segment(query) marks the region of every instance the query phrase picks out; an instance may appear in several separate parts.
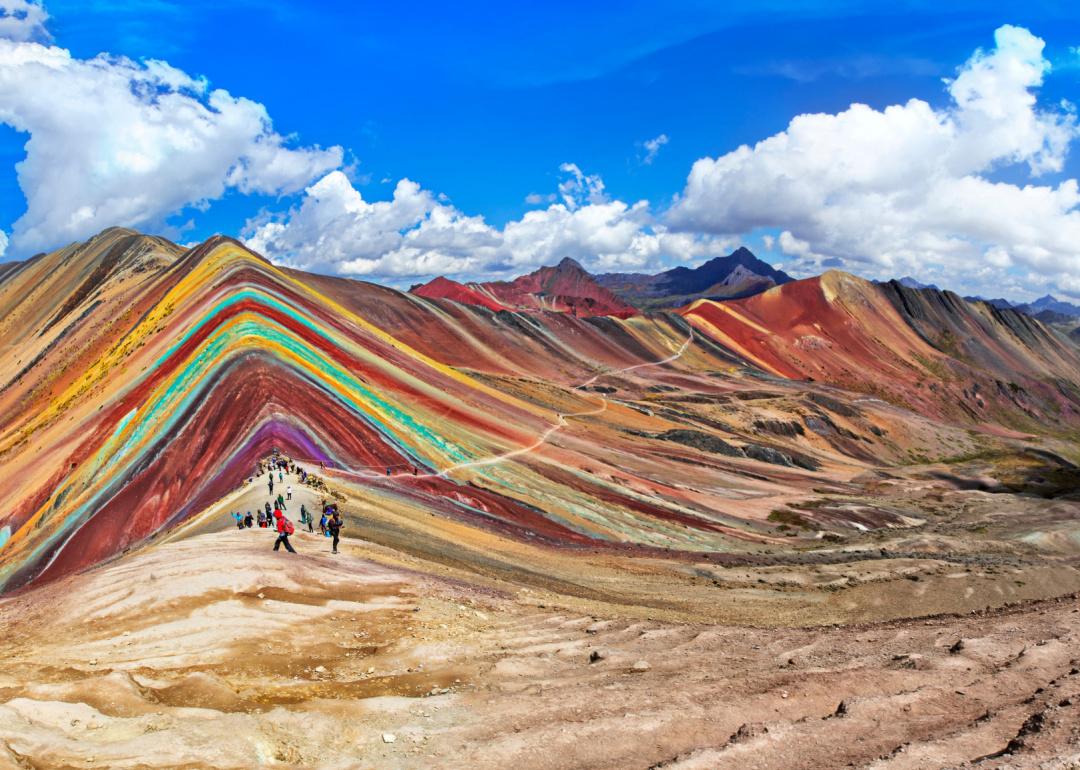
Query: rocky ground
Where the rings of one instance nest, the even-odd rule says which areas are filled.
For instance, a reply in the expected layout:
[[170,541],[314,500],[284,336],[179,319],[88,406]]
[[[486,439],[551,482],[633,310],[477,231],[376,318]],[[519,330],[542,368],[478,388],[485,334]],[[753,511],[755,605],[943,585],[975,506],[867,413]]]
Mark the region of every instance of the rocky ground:
[[[223,529],[153,546],[92,571],[0,600],[0,767],[148,768],[157,767],[497,768],[793,768],[1080,767],[1080,603],[1075,596],[945,616],[810,628],[761,627],[694,621],[673,601],[665,611],[626,607],[470,574],[354,537],[335,558],[319,535],[297,535],[298,556],[272,552],[269,532]],[[875,583],[884,594],[921,585],[895,575]],[[763,606],[774,606],[776,586],[757,589]],[[884,573],[903,570],[876,561]],[[600,575],[587,564],[580,574]]]

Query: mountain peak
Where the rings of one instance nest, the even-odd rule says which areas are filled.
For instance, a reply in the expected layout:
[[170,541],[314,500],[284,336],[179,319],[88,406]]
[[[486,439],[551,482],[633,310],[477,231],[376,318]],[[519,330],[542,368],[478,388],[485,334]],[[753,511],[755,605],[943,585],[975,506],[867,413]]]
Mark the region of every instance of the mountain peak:
[[582,272],[587,272],[581,264],[571,257],[565,257],[556,265],[556,269],[561,271],[572,270]]
[[545,310],[570,313],[584,317],[609,315],[624,318],[638,313],[636,308],[620,299],[598,283],[576,260],[566,256],[554,266],[544,266],[510,281],[497,281],[464,285],[443,277],[436,278],[424,285],[413,287],[410,292],[420,296],[453,300],[464,304],[481,305],[493,310]]
[[791,277],[755,256],[750,249],[740,246],[728,255],[714,257],[695,268],[679,266],[654,275],[631,273],[610,273],[597,276],[597,282],[626,301],[639,307],[655,309],[685,305],[696,299],[732,299],[750,296],[791,281]]

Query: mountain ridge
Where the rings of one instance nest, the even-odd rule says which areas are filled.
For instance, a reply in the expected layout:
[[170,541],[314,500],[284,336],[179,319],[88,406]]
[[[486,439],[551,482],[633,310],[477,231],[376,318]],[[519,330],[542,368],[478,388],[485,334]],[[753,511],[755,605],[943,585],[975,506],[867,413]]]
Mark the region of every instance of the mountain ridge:
[[492,310],[548,310],[586,317],[595,316],[610,316],[625,318],[637,314],[638,309],[598,284],[590,274],[574,259],[566,257],[554,266],[543,266],[532,272],[509,281],[496,281],[462,284],[441,276],[425,284],[412,287],[410,293],[431,299],[447,299],[485,307]]
[[701,298],[734,299],[752,295],[792,280],[790,276],[759,259],[747,248],[741,246],[729,255],[715,257],[694,268],[679,266],[655,274],[633,273],[609,273],[596,275],[597,282],[628,302],[643,309],[655,309],[681,306]]
[[999,309],[985,303],[972,303],[951,292],[932,289],[911,289],[894,280],[880,285],[841,271],[828,271],[820,276],[796,281],[748,298],[719,303],[702,300],[680,311],[699,329],[775,375],[826,382],[845,389],[875,394],[885,400],[945,419],[995,422],[1030,430],[1045,429],[1046,420],[1080,420],[1080,389],[1069,379],[1080,367],[1080,354],[1041,322],[1017,311]]

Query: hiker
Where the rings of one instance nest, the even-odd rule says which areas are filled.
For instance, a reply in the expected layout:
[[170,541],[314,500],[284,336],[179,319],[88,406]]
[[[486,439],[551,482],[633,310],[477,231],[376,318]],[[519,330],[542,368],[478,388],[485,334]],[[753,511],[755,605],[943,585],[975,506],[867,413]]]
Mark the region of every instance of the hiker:
[[287,509],[286,508],[284,497],[280,493],[276,499],[277,507],[283,510]]
[[388,467],[386,469],[386,475],[388,478],[391,474],[391,469],[392,468]]
[[418,475],[418,470],[417,466],[414,465],[413,468],[413,473],[414,477]]
[[238,529],[242,530],[244,527],[243,518],[239,512],[233,512],[232,515],[236,522]]
[[272,497],[273,494],[274,484],[272,477],[268,484],[269,488],[269,493]]
[[288,485],[286,489],[286,499],[291,501],[292,497],[292,489],[291,485]]
[[249,510],[244,517],[244,526],[247,528],[253,528],[254,519],[252,514]]
[[327,532],[328,516],[325,509],[320,520],[320,530],[322,535],[326,536]]
[[264,504],[264,509],[266,517],[269,518],[271,514],[271,506],[269,502],[268,502]]
[[280,510],[274,510],[274,517],[277,523],[276,527],[278,534],[274,547],[274,551],[278,551],[281,544],[283,544],[288,552],[293,553],[297,553],[288,540],[289,535],[293,534],[294,528],[291,522],[286,518]]
[[327,525],[333,539],[332,544],[332,553],[337,555],[340,536],[340,530],[343,524],[343,521],[339,512],[335,510]]
[[[307,526],[307,530],[309,533],[313,533],[313,515],[308,511],[306,515],[307,517],[306,522]],[[302,510],[304,510],[303,507],[302,505]]]
[[283,482],[283,473],[279,470],[278,476],[279,478],[279,482]]
[[258,514],[258,526],[261,528],[266,528],[267,524],[267,516],[264,511],[260,510]]

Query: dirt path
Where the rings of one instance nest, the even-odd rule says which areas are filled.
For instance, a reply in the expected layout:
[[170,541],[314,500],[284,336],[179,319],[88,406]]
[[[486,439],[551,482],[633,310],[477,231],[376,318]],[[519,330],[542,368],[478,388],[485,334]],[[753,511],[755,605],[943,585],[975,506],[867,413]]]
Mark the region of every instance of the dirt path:
[[[599,400],[599,404],[592,409],[557,415],[557,422],[549,427],[530,445],[478,460],[457,463],[433,473],[422,473],[414,474],[411,470],[401,471],[392,471],[384,476],[392,477],[404,477],[425,479],[446,477],[459,470],[500,464],[510,459],[531,453],[548,442],[551,437],[567,425],[567,418],[591,416],[603,413],[608,408],[609,400],[602,394],[594,394]],[[587,388],[603,377],[612,376],[639,369],[664,365],[679,359],[694,341],[693,329],[675,353],[662,359],[598,373],[573,388],[578,389]],[[349,469],[336,469],[335,473],[354,478],[380,478],[385,475],[376,471],[351,468]]]
[[[298,474],[283,473],[285,481],[279,482],[275,473],[274,496],[270,496],[265,474],[250,483],[246,483],[165,535],[160,542],[172,542],[211,532],[217,532],[237,528],[231,512],[237,511],[243,514],[250,510],[254,516],[267,502],[273,507],[277,494],[285,495],[288,486],[292,486],[292,499],[286,501],[285,515],[300,529],[300,508],[302,504],[318,518],[321,513],[321,501],[326,495],[301,483]],[[263,532],[269,536],[274,531],[270,529]]]

